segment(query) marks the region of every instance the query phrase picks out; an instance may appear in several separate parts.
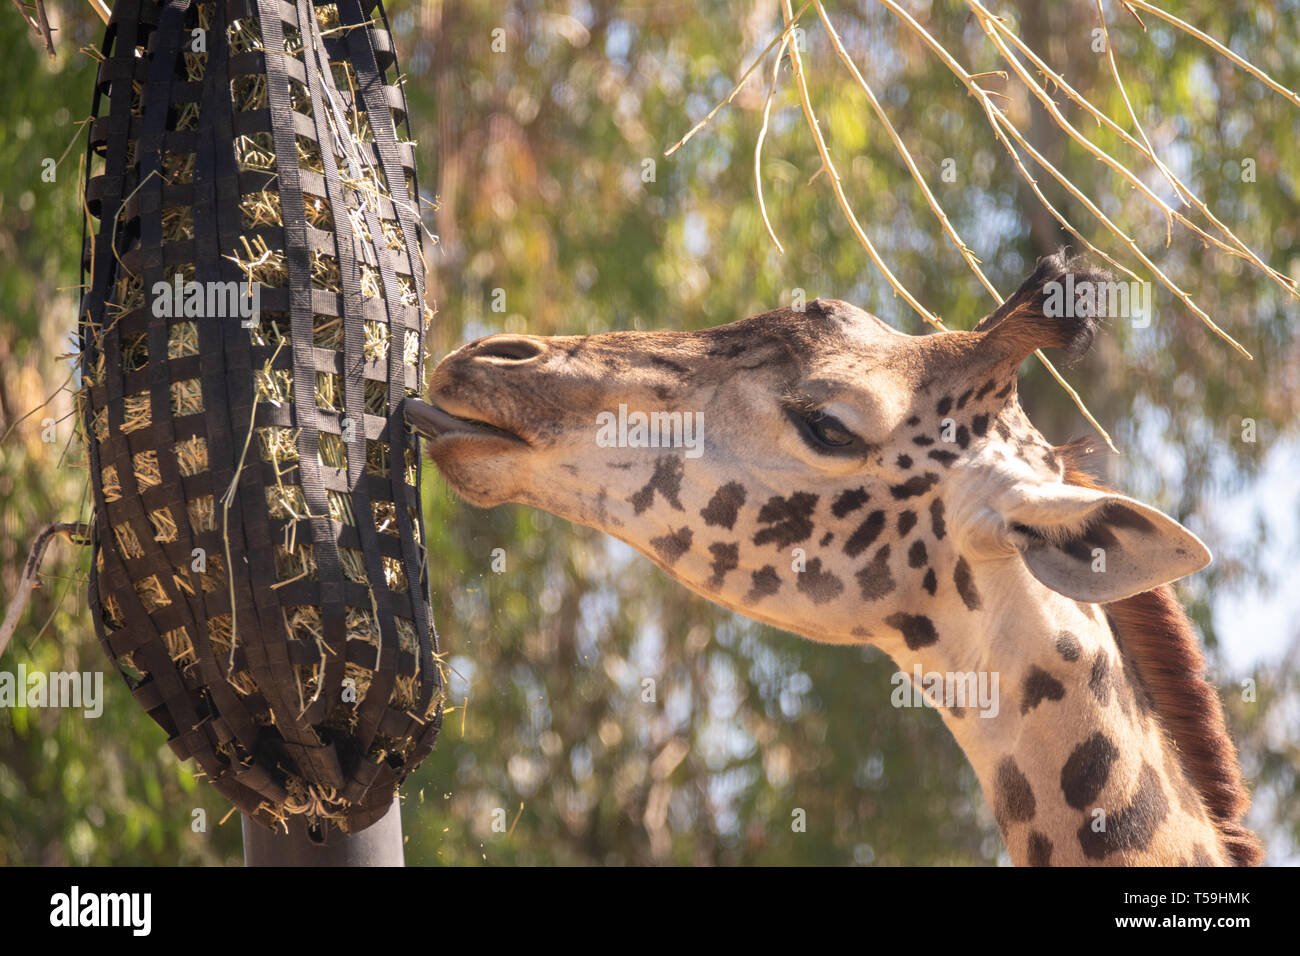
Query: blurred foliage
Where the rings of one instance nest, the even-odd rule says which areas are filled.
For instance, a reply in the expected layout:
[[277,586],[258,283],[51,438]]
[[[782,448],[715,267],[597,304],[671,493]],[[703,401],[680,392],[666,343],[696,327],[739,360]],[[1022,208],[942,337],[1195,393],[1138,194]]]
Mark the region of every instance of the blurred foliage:
[[[437,622],[453,671],[453,702],[439,746],[404,790],[408,863],[995,863],[1005,855],[973,774],[935,714],[889,707],[891,664],[873,651],[816,645],[735,617],[690,594],[617,541],[513,505],[486,512],[464,506],[430,468],[425,490]],[[392,2],[388,8],[405,72],[429,212],[436,359],[466,339],[504,329],[540,333],[711,326],[789,303],[796,290],[851,300],[909,333],[925,329],[869,264],[825,185],[785,67],[762,163],[766,203],[785,256],[767,239],[754,197],[753,154],[770,65],[698,136],[668,160],[661,154],[723,97],[780,24],[776,3]],[[1260,483],[1269,455],[1297,452],[1298,312],[1267,279],[1179,231],[1165,249],[1165,218],[1054,128],[1016,82],[988,81],[1021,129],[1257,358],[1242,361],[1157,285],[1155,322],[1144,330],[1114,322],[1088,358],[1065,372],[1126,454],[1101,464],[1120,487],[1171,512],[1208,540],[1218,560],[1182,590],[1210,648],[1239,637],[1217,602],[1225,594],[1286,589],[1291,566],[1271,517],[1220,510],[1228,495],[1280,493]],[[111,678],[104,718],[16,710],[0,719],[0,863],[238,862],[238,817],[216,826],[228,808],[168,752],[161,732]],[[50,64],[14,12],[0,40],[7,97],[0,107],[0,431],[41,401],[66,378],[80,226],[76,145],[51,184],[40,181],[40,159],[59,156],[88,110],[93,64],[78,50],[102,29],[77,3],[50,2],[59,59]],[[1111,35],[1130,96],[1157,150],[1213,209],[1274,267],[1300,277],[1300,111],[1207,49],[1149,16],[1146,34],[1109,2]],[[1029,194],[964,88],[871,0],[832,0],[827,8],[952,220],[1001,291],[1013,290],[1039,255],[1069,240]],[[940,230],[813,17],[804,35],[806,68],[828,142],[864,225],[900,279],[952,327],[969,328],[993,305]],[[1297,651],[1220,679],[1257,804],[1252,816],[1275,860],[1293,859],[1300,845]],[[0,449],[0,594],[9,594],[37,528],[76,513],[86,476],[60,457],[71,422],[58,423],[58,444],[41,442],[40,420],[68,413],[66,400],[23,421]],[[61,542],[3,667],[103,669],[79,582],[59,601],[77,555]],[[994,6],[1055,67],[1117,120],[1126,115],[1102,57],[1092,51],[1092,0]],[[1291,87],[1300,86],[1300,3],[1191,0],[1177,12]],[[963,4],[905,4],[974,73],[1003,66]],[[1088,433],[1068,397],[1031,361],[1021,391],[1034,422],[1056,442]],[[1043,190],[1094,243],[1120,253],[1082,208],[1042,175]],[[1065,105],[1068,117],[1107,150],[1120,150],[1115,138]],[[1241,441],[1242,418],[1257,421],[1259,442]],[[191,832],[193,809],[207,810],[208,833]],[[1255,703],[1236,692],[1242,678],[1257,680]],[[1153,190],[1170,195],[1159,174],[1142,172]],[[1255,182],[1241,181],[1244,158],[1255,160]],[[806,811],[806,833],[791,828],[795,810]],[[939,177],[945,158],[954,160],[955,182]],[[506,554],[505,572],[491,570],[495,548]],[[1279,490],[1295,515],[1294,483]],[[490,309],[499,288],[507,311]]]

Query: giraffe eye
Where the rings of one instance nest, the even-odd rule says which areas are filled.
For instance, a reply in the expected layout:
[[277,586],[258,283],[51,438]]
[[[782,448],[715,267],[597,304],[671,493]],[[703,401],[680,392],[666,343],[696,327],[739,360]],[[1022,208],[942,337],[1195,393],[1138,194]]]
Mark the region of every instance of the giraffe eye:
[[837,419],[819,410],[806,415],[803,420],[805,430],[815,443],[829,449],[839,449],[855,444],[856,436],[851,432]]

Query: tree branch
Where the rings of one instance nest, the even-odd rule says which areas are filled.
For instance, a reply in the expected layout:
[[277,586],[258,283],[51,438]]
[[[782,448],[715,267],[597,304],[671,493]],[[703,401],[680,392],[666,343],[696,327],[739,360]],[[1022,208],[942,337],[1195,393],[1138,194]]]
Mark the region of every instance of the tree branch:
[[4,620],[0,625],[0,656],[4,652],[29,602],[33,590],[39,586],[40,568],[48,546],[55,536],[62,536],[76,544],[85,545],[89,543],[90,525],[83,523],[56,523],[48,526],[40,533],[33,544],[16,592],[8,607]]

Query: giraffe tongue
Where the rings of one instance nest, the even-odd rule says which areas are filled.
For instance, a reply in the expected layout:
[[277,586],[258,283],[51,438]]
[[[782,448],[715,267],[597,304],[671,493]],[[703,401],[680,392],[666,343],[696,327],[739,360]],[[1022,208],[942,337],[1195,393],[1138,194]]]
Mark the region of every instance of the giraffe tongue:
[[522,441],[519,437],[505,429],[480,420],[459,417],[451,414],[436,406],[418,399],[410,398],[405,400],[404,410],[407,423],[420,432],[430,438],[436,438],[446,433],[479,434]]

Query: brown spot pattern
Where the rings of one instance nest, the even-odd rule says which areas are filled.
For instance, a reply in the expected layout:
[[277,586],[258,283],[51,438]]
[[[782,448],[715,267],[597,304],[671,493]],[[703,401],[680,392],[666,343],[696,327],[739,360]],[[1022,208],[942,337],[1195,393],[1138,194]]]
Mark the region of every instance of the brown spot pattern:
[[814,604],[824,604],[838,597],[844,588],[842,581],[832,573],[822,571],[822,563],[820,557],[809,560],[804,570],[798,573],[796,582],[797,590],[809,597]]
[[1078,837],[1085,856],[1098,861],[1115,852],[1146,850],[1159,826],[1169,813],[1169,805],[1156,772],[1150,765],[1144,762],[1140,771],[1138,787],[1129,805],[1107,816],[1103,832],[1095,832],[1091,818],[1085,821],[1078,830]]
[[864,487],[854,489],[847,489],[840,493],[832,505],[831,511],[835,518],[842,518],[859,508],[870,498]]
[[746,500],[747,492],[743,485],[736,482],[728,482],[717,489],[707,505],[700,512],[707,525],[720,527],[731,530],[734,526],[739,510]]
[[930,513],[932,529],[936,539],[942,540],[946,534],[945,509],[941,498],[935,498],[930,505]]
[[1036,666],[1031,666],[1023,682],[1021,707],[1020,711],[1023,716],[1036,707],[1044,700],[1059,701],[1065,696],[1065,689],[1061,682],[1047,672]]
[[650,544],[665,564],[671,567],[684,554],[689,550],[693,536],[692,530],[688,527],[683,527],[669,534],[651,539]]
[[776,570],[772,565],[766,565],[751,574],[751,587],[744,599],[746,603],[753,603],[763,598],[777,593],[782,582]]
[[1028,780],[1020,770],[1012,757],[1006,757],[998,764],[994,784],[994,806],[995,816],[1004,829],[1009,823],[1028,822],[1034,818],[1036,811],[1036,802]]
[[893,591],[897,585],[890,573],[889,564],[890,547],[887,543],[879,549],[870,563],[857,572],[856,576],[863,599],[870,601],[877,600]]
[[928,617],[897,612],[886,618],[885,623],[892,628],[900,631],[908,648],[914,650],[934,644],[938,641],[938,635],[932,623]]
[[891,495],[898,500],[902,500],[924,494],[939,481],[939,476],[932,472],[927,472],[923,475],[914,476],[900,485],[895,485],[890,488]]
[[753,539],[755,545],[774,544],[779,548],[785,548],[805,540],[811,535],[813,528],[811,517],[819,497],[805,492],[798,492],[788,497],[773,496],[761,508],[757,519],[758,523],[769,525],[756,533]]
[[972,573],[969,566],[964,557],[959,557],[954,570],[954,583],[960,596],[968,610],[979,610],[982,606],[982,600],[974,583]]
[[658,458],[651,478],[643,487],[627,499],[634,507],[635,514],[639,515],[647,509],[653,502],[656,492],[662,496],[672,508],[679,511],[684,510],[679,500],[680,487],[685,465],[679,456],[666,455]]
[[1035,830],[1029,834],[1028,845],[1028,861],[1030,866],[1037,867],[1050,867],[1050,863],[1053,847],[1051,840],[1044,834]]
[[1067,805],[1083,811],[1090,807],[1108,780],[1113,765],[1120,754],[1109,738],[1101,732],[1096,732],[1072,751],[1061,772],[1061,786]]
[[709,587],[716,590],[721,587],[727,573],[739,566],[739,551],[738,542],[730,543],[711,543],[708,550],[713,557],[712,567],[712,575],[708,583]]
[[1082,654],[1082,647],[1080,641],[1072,632],[1063,630],[1058,635],[1055,646],[1057,651],[1066,662],[1076,662]]
[[846,541],[843,550],[850,558],[856,558],[872,544],[880,534],[886,523],[885,512],[877,510],[870,513],[866,518]]

